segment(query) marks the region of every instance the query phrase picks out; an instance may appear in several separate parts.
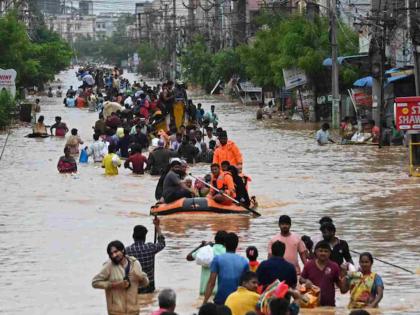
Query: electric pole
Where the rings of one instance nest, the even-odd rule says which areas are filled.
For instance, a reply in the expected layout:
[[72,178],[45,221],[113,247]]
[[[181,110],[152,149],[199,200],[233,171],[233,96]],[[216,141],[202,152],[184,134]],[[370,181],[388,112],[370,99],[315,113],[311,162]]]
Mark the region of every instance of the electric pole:
[[172,11],[173,16],[172,17],[173,19],[172,24],[173,22],[172,37],[172,62],[172,78],[175,82],[176,78],[177,65],[176,62],[176,51],[177,37],[176,28],[176,0],[174,0],[172,1],[173,5],[173,13]]
[[371,38],[369,50],[369,54],[372,80],[372,117],[378,127],[382,129],[381,112],[383,105],[383,92],[384,60],[384,45],[383,30],[386,25],[380,26],[381,21],[380,14],[382,14],[382,9],[381,0],[372,0],[372,25]]
[[330,0],[330,6],[329,10],[330,18],[330,27],[331,45],[332,53],[331,51],[332,61],[332,122],[332,128],[337,129],[340,124],[340,105],[339,82],[339,76],[338,53],[337,34],[336,11],[336,0]]
[[406,0],[406,6],[408,17],[407,22],[412,41],[413,56],[414,62],[415,85],[416,91],[416,95],[420,97],[420,33],[419,20],[417,14],[420,12],[418,11],[419,1],[417,0]]

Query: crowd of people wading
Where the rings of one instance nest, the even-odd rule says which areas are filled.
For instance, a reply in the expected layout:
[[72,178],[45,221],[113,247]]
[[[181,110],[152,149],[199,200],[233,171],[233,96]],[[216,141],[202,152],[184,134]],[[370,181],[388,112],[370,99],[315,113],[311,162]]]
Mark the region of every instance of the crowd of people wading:
[[[80,139],[77,128],[71,128],[58,116],[48,132],[38,100],[32,110],[33,137],[57,136],[63,138],[70,132],[65,142],[63,155],[59,160],[57,167],[60,173],[77,173],[77,163],[88,163],[89,159],[103,167],[106,175],[116,176],[121,165],[139,175],[148,172],[157,178],[156,197],[158,203],[171,203],[180,198],[207,197],[225,206],[236,202],[246,207],[256,206],[248,193],[251,178],[242,171],[244,161],[240,150],[234,142],[228,139],[228,132],[219,126],[219,118],[213,105],[207,112],[187,96],[186,88],[182,83],[169,81],[151,87],[144,81],[130,83],[118,68],[108,69],[80,68],[77,74],[82,83],[77,89],[68,88],[63,102],[66,107],[83,108],[98,114],[98,120],[94,123],[92,137],[89,141]],[[350,292],[348,306],[352,314],[369,314],[364,308],[377,308],[383,296],[384,285],[380,276],[372,270],[374,259],[369,252],[359,253],[358,268],[352,258],[348,243],[338,237],[332,218],[324,217],[320,219],[319,235],[301,236],[292,231],[292,218],[282,214],[278,221],[280,231],[267,241],[268,258],[260,259],[258,248],[246,243],[246,252],[237,252],[239,238],[235,233],[221,230],[216,233],[213,241],[203,241],[187,255],[186,260],[196,262],[202,269],[198,295],[203,296],[203,303],[198,311],[199,315],[231,314],[236,315],[264,314],[269,315],[298,314],[300,309],[322,306],[334,307],[337,287],[342,294]],[[177,302],[176,292],[169,288],[161,288],[154,282],[155,255],[166,247],[166,240],[160,228],[160,220],[155,217],[156,239],[154,243],[146,242],[147,228],[141,224],[133,228],[133,244],[126,246],[120,241],[111,241],[106,248],[109,259],[92,281],[92,287],[105,290],[108,311],[110,315],[139,314],[141,295],[158,291],[159,308],[151,315],[164,315],[175,314]],[[187,174],[188,166],[196,163],[210,163],[210,172],[194,182]],[[323,139],[317,136],[318,143]]]

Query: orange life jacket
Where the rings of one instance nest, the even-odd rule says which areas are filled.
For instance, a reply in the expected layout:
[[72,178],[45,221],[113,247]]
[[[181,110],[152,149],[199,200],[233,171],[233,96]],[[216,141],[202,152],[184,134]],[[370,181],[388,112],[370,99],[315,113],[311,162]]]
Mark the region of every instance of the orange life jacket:
[[[211,180],[211,185],[218,189],[219,190],[221,190],[226,194],[233,198],[237,197],[236,196],[235,188],[232,175],[230,172],[222,172],[222,170],[217,178],[215,178],[213,174]],[[214,189],[211,189],[211,192],[213,195],[217,193]]]

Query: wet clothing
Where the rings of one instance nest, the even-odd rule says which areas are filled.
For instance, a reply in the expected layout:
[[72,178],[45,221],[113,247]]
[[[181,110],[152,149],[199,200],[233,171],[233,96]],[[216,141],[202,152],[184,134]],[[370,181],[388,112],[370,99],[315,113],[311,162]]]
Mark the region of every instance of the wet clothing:
[[378,293],[378,288],[380,287],[385,288],[381,277],[377,274],[373,272],[369,274],[363,274],[360,272],[351,272],[347,277],[349,283],[350,291],[350,301],[348,306],[350,309],[359,308],[363,308],[367,307],[370,303],[374,301]]
[[148,165],[147,164],[147,158],[143,155],[140,153],[134,153],[133,155],[132,153],[124,163],[124,167],[127,168],[131,162],[132,165],[133,173],[138,174],[144,174],[144,164]]
[[106,132],[106,125],[104,120],[102,119],[100,119],[95,122],[94,130],[96,134],[100,135],[104,135]]
[[[102,162],[102,165],[105,169],[105,175],[118,175],[118,166],[122,165],[121,164],[121,161],[118,156],[114,153],[108,153],[104,158]],[[114,165],[114,161],[116,161],[116,165]]]
[[162,199],[163,193],[163,186],[164,180],[168,172],[164,171],[166,172],[163,172],[158,181],[158,183],[155,190],[155,198],[156,200],[160,200],[161,197]]
[[120,151],[120,156],[123,158],[128,158],[129,156],[128,152],[131,141],[131,137],[128,135],[124,135],[124,136],[120,138],[118,142],[117,149],[118,150]]
[[163,184],[163,192],[162,194],[164,199],[166,203],[169,203],[174,201],[185,197],[186,198],[192,197],[192,193],[188,190],[182,187],[181,182],[179,175],[174,172],[171,169],[165,177]]
[[148,166],[150,169],[150,174],[153,175],[161,175],[162,171],[166,169],[168,167],[170,158],[176,156],[176,153],[171,151],[168,149],[160,147],[159,147],[149,154],[148,161]]
[[330,258],[330,260],[335,262],[340,266],[344,261],[349,262],[353,264],[352,258],[350,253],[348,244],[346,241],[338,239],[338,243],[333,246]]
[[317,141],[321,144],[327,144],[330,138],[330,135],[328,130],[324,131],[325,130],[322,129],[318,130],[315,137],[316,141]]
[[329,260],[323,270],[319,269],[316,263],[316,259],[314,259],[309,261],[305,264],[302,272],[301,277],[305,279],[309,279],[312,283],[320,288],[320,306],[335,306],[335,284],[339,285],[339,276],[340,272],[339,267],[336,263]]
[[138,304],[138,288],[143,287],[148,285],[148,280],[147,275],[143,272],[139,262],[134,257],[126,256],[130,263],[128,274],[130,281],[130,287],[126,289],[114,289],[110,288],[112,282],[123,281],[127,270],[119,264],[117,265],[110,260],[105,264],[99,274],[94,277],[92,281],[92,287],[105,290],[108,313],[110,315],[138,315],[140,311]]
[[243,163],[242,155],[239,149],[236,144],[232,141],[228,140],[227,144],[226,145],[222,145],[217,148],[216,149],[214,153],[213,159],[213,163],[216,163],[220,165],[224,161],[228,161],[231,165],[236,166]]
[[270,241],[268,245],[268,254],[271,255],[271,248],[272,244],[276,241],[282,241],[285,245],[285,250],[284,259],[295,266],[296,270],[299,275],[300,269],[298,261],[298,255],[306,251],[306,247],[301,238],[297,233],[291,232],[287,236],[283,236],[280,232],[273,237]]
[[55,129],[55,136],[64,137],[67,132],[68,132],[68,128],[66,124],[62,122],[58,122],[60,123],[54,123],[50,128],[51,134],[52,132],[52,130]]
[[107,148],[106,143],[100,140],[97,140],[89,146],[87,151],[88,155],[89,156],[93,156],[94,163],[95,162],[102,162],[103,159],[106,154],[104,153],[107,152]]
[[76,136],[72,135],[68,138],[66,145],[67,146],[70,148],[70,153],[76,155],[74,154],[79,154],[79,144],[83,144],[83,142],[79,136],[77,134]]
[[131,245],[126,248],[127,255],[133,256],[139,261],[141,266],[143,270],[147,275],[149,282],[148,286],[143,288],[139,288],[139,293],[147,293],[154,292],[155,288],[154,274],[155,270],[155,255],[162,250],[166,246],[165,239],[163,235],[158,235],[157,239],[157,243],[146,243],[143,241],[136,241]]
[[294,288],[297,283],[297,276],[295,268],[292,264],[288,262],[282,257],[273,256],[268,259],[260,263],[260,264],[257,270],[258,280],[259,284],[263,286],[263,290],[277,279],[281,281],[285,281],[288,286]]
[[131,138],[130,142],[133,143],[138,144],[140,145],[142,149],[147,149],[149,146],[149,141],[147,137],[144,133],[140,132],[141,133],[137,133],[131,136]]
[[[210,267],[208,266],[202,266],[201,272],[200,283],[200,295],[204,295],[205,293],[209,278],[210,278],[211,271],[210,273]],[[222,254],[226,253],[226,250],[224,246],[220,244],[214,244],[212,247],[214,257]],[[198,253],[201,248],[196,251],[192,253],[192,258],[196,259]],[[218,292],[217,291],[217,281],[213,292],[214,293]]]
[[259,300],[260,296],[258,293],[251,291],[244,287],[239,286],[237,290],[229,295],[226,300],[225,304],[231,311],[233,315],[243,315],[249,312],[256,312],[257,304]]
[[60,173],[73,173],[77,172],[77,164],[74,158],[70,156],[71,157],[61,156],[58,162],[57,168]]
[[180,147],[178,149],[178,153],[180,157],[184,158],[187,162],[188,163],[192,164],[195,160],[199,153],[199,149],[192,144],[190,143],[184,144],[183,142]]
[[207,112],[204,114],[202,119],[205,120],[209,121],[210,124],[214,124],[213,125],[215,128],[218,124],[218,118],[217,113],[209,111],[211,112]]
[[111,128],[116,129],[121,126],[121,120],[118,116],[114,115],[112,115],[108,117],[105,122],[106,126],[110,127]]
[[228,296],[232,293],[236,291],[240,283],[240,279],[244,272],[249,271],[248,261],[243,257],[234,253],[228,252],[227,253],[214,257],[210,267],[211,273],[217,273],[218,290],[214,298],[214,303],[221,305],[224,304]]

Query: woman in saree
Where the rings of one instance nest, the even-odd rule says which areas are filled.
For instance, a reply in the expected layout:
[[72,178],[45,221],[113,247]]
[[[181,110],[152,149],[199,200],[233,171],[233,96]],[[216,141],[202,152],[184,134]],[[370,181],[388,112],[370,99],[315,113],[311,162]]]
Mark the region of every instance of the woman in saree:
[[360,267],[358,272],[347,272],[346,292],[350,290],[350,301],[348,307],[351,309],[372,308],[376,308],[383,297],[384,285],[380,276],[376,273],[372,271],[373,257],[370,253],[366,252],[360,254],[359,263]]

